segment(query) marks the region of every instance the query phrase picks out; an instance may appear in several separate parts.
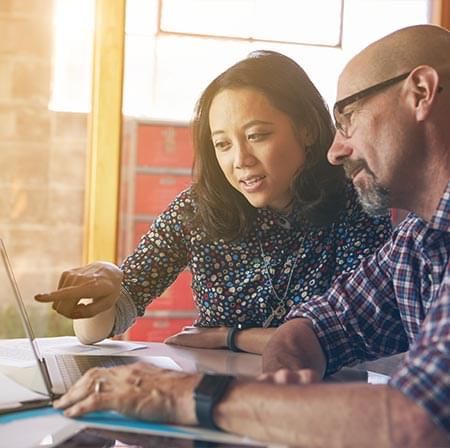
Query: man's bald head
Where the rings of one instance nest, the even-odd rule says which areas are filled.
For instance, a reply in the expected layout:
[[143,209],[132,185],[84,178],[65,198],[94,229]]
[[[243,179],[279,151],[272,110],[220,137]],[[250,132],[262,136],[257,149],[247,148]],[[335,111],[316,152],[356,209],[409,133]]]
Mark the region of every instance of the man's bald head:
[[418,25],[401,29],[390,34],[371,44],[350,60],[339,77],[337,97],[338,101],[366,88],[409,71],[420,65],[428,65],[433,67],[439,72],[450,73],[450,32],[444,28],[432,25]]

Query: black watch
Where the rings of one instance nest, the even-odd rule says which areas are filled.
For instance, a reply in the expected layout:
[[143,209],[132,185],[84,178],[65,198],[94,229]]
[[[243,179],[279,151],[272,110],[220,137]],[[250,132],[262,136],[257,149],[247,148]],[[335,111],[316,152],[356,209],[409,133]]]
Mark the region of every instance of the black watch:
[[196,416],[200,426],[212,429],[221,430],[214,422],[213,417],[213,411],[215,404],[219,401],[226,391],[229,384],[234,380],[234,376],[228,375],[223,375],[205,374],[194,391],[194,396]]
[[235,342],[236,333],[239,331],[250,328],[252,328],[256,327],[256,325],[247,323],[238,323],[232,327],[229,328],[227,336],[227,345],[228,349],[234,352],[241,352],[242,350],[241,351]]

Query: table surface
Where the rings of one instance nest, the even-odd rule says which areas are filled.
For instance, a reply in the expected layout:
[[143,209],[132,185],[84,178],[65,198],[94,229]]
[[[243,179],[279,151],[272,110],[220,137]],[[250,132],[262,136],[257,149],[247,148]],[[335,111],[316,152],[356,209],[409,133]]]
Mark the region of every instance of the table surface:
[[[258,355],[243,353],[237,353],[227,350],[196,349],[170,345],[162,343],[138,342],[145,347],[125,353],[130,356],[169,357],[183,370],[189,372],[208,372],[230,374],[241,376],[255,376],[261,373],[262,358]],[[397,356],[359,365],[352,368],[346,368],[340,373],[332,377],[330,381],[367,381],[367,375],[366,368],[376,372],[391,374],[393,370],[398,364],[400,357]],[[16,427],[5,425],[0,425],[0,440],[8,440],[13,443],[12,437],[18,436],[16,440],[23,440],[24,435],[21,424]],[[66,431],[67,423],[64,422],[60,419],[49,420],[47,427],[44,420],[40,428],[34,427],[35,432],[42,431],[42,435],[51,427],[53,431],[55,425],[61,425],[61,431]],[[45,355],[53,340],[58,346],[58,352],[62,350],[60,345],[62,338],[45,338],[45,349],[41,350]],[[17,344],[18,340],[0,340],[0,347]],[[73,345],[77,343],[77,338],[65,338]],[[0,365],[0,373],[5,367]],[[1,378],[0,374],[0,390],[2,389]],[[137,341],[123,341],[127,343]],[[32,444],[23,446],[36,446]]]

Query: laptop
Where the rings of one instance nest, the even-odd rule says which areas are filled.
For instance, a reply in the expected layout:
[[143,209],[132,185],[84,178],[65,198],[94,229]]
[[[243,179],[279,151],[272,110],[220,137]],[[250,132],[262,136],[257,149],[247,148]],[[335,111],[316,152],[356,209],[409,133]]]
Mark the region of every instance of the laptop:
[[90,355],[58,354],[42,356],[23,300],[21,296],[3,240],[0,238],[0,267],[3,267],[10,284],[14,300],[18,310],[26,337],[30,341],[32,355],[37,363],[35,367],[17,369],[14,373],[14,379],[32,390],[47,396],[50,401],[65,393],[71,385],[75,383],[87,370],[93,367],[109,367],[141,361],[145,361],[145,358],[134,356],[114,355],[100,356]]

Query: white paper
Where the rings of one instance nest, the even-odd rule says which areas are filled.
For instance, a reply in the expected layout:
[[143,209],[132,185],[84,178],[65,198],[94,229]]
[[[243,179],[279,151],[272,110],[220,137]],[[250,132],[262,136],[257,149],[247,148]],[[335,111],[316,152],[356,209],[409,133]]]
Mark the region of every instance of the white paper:
[[22,386],[11,379],[7,376],[0,372],[0,388],[1,392],[0,397],[0,406],[6,406],[9,404],[18,402],[45,398],[40,394],[38,394]]
[[32,352],[31,346],[27,339],[25,340],[26,344],[14,344],[16,343],[10,345],[0,344],[0,365],[5,365],[17,367],[28,367],[36,364],[36,362]]
[[371,371],[367,371],[368,377],[367,382],[370,384],[386,384],[390,381],[390,376],[383,374]]
[[71,421],[59,415],[38,417],[24,420],[20,419],[4,425],[0,425],[0,447],[28,448],[45,447],[51,447],[56,446],[69,437],[77,432],[82,428],[81,424],[75,421]]
[[167,369],[174,370],[182,371],[181,367],[174,361],[169,357],[165,356],[146,356],[141,358],[144,360],[144,361],[161,368]]
[[[147,348],[147,345],[125,341],[109,340],[105,340],[99,343],[91,345],[85,345],[80,343],[76,337],[72,336],[52,338],[38,338],[36,341],[41,355],[58,353],[65,354],[111,355],[135,350],[143,348]],[[30,343],[28,339],[12,339],[8,340],[0,340],[0,365],[5,365],[19,367],[28,367],[36,364],[32,351]]]
[[[132,351],[144,348],[147,348],[147,345],[125,341],[109,340],[105,340],[96,344],[88,345],[81,344],[76,340],[68,343],[55,346],[49,346],[44,353],[82,354],[101,355],[109,355]],[[40,339],[39,341],[39,346],[41,346]]]
[[[17,367],[27,367],[36,365],[36,361],[33,354],[29,339],[24,338],[20,339],[0,340],[0,365],[5,365]],[[66,345],[70,343],[73,343],[74,337],[62,337],[58,338],[37,338],[39,351],[43,354],[51,347],[55,347],[59,345]]]

